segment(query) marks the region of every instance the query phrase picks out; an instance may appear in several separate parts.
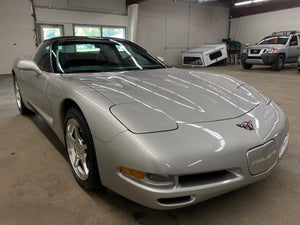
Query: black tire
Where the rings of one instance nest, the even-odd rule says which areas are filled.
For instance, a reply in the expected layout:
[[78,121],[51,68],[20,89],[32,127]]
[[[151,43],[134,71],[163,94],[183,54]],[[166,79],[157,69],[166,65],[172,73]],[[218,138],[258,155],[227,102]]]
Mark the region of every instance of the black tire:
[[279,55],[276,60],[276,62],[271,65],[273,66],[271,66],[274,71],[281,71],[283,69],[284,65],[284,61],[285,57],[283,55]]
[[244,62],[243,61],[242,66],[244,69],[251,69],[253,65],[252,64],[248,64]]
[[[80,111],[76,108],[72,108],[67,111],[64,122],[65,143],[66,149],[69,157],[69,161],[75,178],[79,185],[85,189],[89,190],[98,188],[102,187],[99,175],[98,168],[94,146],[92,136],[88,125],[84,117]],[[77,137],[76,136],[76,132],[74,128],[73,134],[70,130],[71,123],[78,124]],[[72,140],[82,140],[78,142],[72,146]],[[86,150],[80,150],[79,146],[86,146]],[[73,155],[71,153],[73,150],[76,154],[76,158],[72,159]],[[68,138],[67,135],[70,135],[72,133],[72,138]],[[87,174],[84,168],[89,169]],[[74,165],[76,160],[78,165]],[[86,153],[85,159],[83,159]]]
[[15,77],[13,78],[14,84],[14,89],[15,97],[17,105],[17,106],[19,110],[22,115],[30,114],[31,112],[24,104],[21,93],[18,83]]

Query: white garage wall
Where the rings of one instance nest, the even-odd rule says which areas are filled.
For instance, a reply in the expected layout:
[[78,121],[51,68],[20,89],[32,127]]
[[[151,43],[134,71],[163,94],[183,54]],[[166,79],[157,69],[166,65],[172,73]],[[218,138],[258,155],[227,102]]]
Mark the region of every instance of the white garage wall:
[[191,3],[183,3],[175,2],[172,0],[149,0],[140,4],[139,5],[139,11],[137,29],[137,35],[136,42],[156,55],[164,58],[167,64],[172,65],[181,64],[181,51],[200,46],[207,43],[221,43],[223,38],[227,38],[229,22],[228,17],[229,13],[229,9],[224,7]]
[[0,51],[0,74],[7,74],[11,73],[12,65],[14,58],[23,54],[28,54],[32,53],[35,47],[33,27],[33,20],[31,16],[31,6],[29,0],[1,0],[0,15],[0,28],[1,32]]
[[[179,64],[181,57],[181,51],[200,46],[206,43],[220,43],[228,34],[228,19],[229,9],[224,7],[185,3],[179,3],[172,0],[147,0],[146,2],[139,4],[139,12],[137,26],[137,43],[141,45],[155,54],[164,57],[169,65]],[[73,24],[107,25],[118,26],[124,26],[128,29],[129,23],[125,0],[63,0],[34,0],[36,8],[37,22],[44,24],[63,24],[65,35],[73,35]],[[31,14],[31,6],[29,0],[2,0],[0,10],[1,48],[0,59],[0,73],[10,73],[12,61],[17,56],[24,54],[31,54],[35,48],[33,26]]]
[[266,36],[271,34],[275,31],[294,30],[300,30],[300,7],[295,8],[266,13],[248,16],[232,19],[231,32],[231,38],[234,40],[239,41],[244,44],[253,44],[257,42]]
[[66,1],[52,0],[35,0],[36,11],[37,17],[37,23],[50,24],[59,24],[64,25],[64,31],[66,36],[74,35],[73,32],[73,24],[101,25],[123,26],[128,27],[129,20],[127,15],[126,2],[125,0],[81,0],[70,0]]
[[114,14],[123,14],[123,15],[127,14],[125,0],[34,0],[35,6],[38,7],[43,7],[57,9],[66,9],[84,11],[94,12],[98,12]]
[[128,16],[122,15],[111,14],[103,13],[85,12],[66,10],[53,9],[43,8],[36,8],[37,19],[37,23],[48,24],[59,24],[64,25],[64,32],[65,36],[70,36],[74,35],[73,32],[73,24],[101,25],[123,26],[128,27]]

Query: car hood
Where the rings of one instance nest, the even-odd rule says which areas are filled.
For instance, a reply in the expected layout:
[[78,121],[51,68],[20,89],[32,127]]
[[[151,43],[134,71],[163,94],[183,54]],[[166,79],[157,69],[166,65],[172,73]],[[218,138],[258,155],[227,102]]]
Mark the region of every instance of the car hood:
[[205,122],[229,119],[238,117],[250,111],[261,103],[267,103],[267,100],[252,87],[234,78],[221,74],[216,73],[169,68],[170,69],[162,69],[135,71],[115,72],[80,74],[68,74],[63,76],[69,79],[76,80],[87,86],[88,86],[107,98],[112,102],[111,113],[122,123],[129,129],[137,133],[151,132],[176,129],[178,123],[190,123]]

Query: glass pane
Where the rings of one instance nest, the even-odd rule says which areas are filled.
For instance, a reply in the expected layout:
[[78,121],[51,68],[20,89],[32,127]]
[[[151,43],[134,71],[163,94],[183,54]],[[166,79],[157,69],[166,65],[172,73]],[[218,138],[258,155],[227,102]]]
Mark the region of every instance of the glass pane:
[[100,27],[95,27],[79,26],[75,26],[75,36],[101,36],[101,31]]
[[36,52],[33,57],[33,60],[38,66],[42,71],[46,71],[49,72],[51,71],[50,58],[49,47],[49,43],[47,46],[46,43],[43,43],[43,44],[39,46]]
[[118,38],[125,39],[125,28],[119,27],[104,27],[102,28],[103,36],[104,37],[113,37]]
[[130,70],[153,69],[163,68],[164,67],[144,51],[134,46],[127,43],[122,43],[116,44],[115,42],[104,40],[91,40],[85,41],[81,40],[81,41],[68,41],[57,46],[53,45],[53,50],[55,54],[56,67],[55,70],[60,73],[100,72],[119,71]]
[[61,32],[60,28],[56,28],[44,27],[43,29],[42,27],[43,33],[43,37],[44,37],[43,39],[45,40],[50,38],[59,37],[61,36]]
[[76,52],[99,52],[100,50],[101,49],[94,46],[96,45],[92,44],[77,44],[76,47]]

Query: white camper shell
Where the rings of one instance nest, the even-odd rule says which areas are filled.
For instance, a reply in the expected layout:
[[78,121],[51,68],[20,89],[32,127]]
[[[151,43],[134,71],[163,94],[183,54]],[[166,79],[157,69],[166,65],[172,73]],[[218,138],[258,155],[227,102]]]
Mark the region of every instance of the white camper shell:
[[224,44],[207,44],[205,45],[204,45],[199,48],[191,49],[192,50],[182,52],[182,63],[183,65],[192,66],[196,66],[205,67],[227,58],[227,54],[226,45]]

